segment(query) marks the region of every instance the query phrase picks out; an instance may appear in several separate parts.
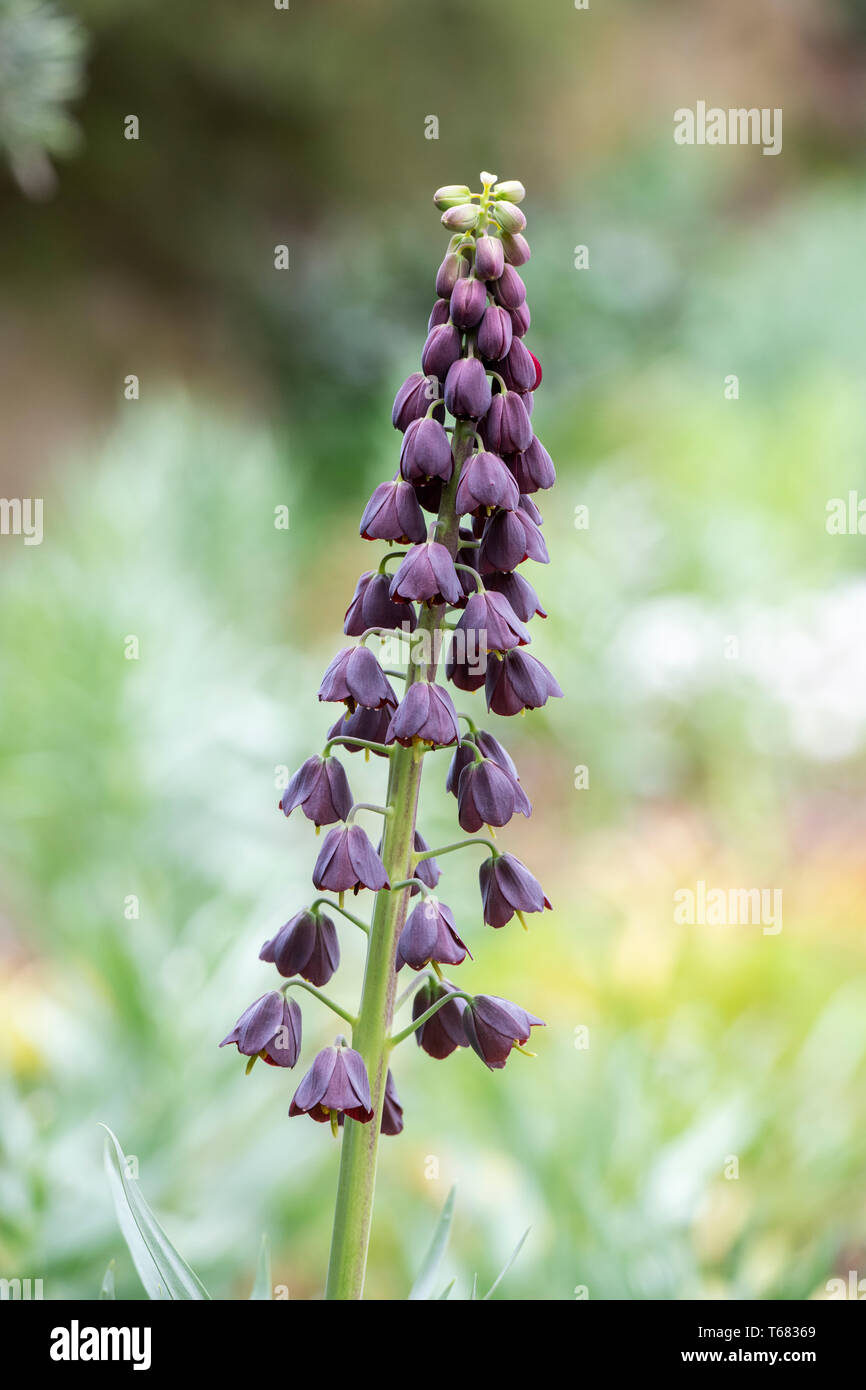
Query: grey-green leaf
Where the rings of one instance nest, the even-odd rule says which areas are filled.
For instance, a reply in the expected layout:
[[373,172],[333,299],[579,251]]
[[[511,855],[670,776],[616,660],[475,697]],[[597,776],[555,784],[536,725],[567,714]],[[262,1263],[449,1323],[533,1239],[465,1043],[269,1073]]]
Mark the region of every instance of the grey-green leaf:
[[448,1285],[444,1288],[438,1297],[438,1301],[447,1301],[456,1282],[456,1279],[452,1279]]
[[257,1264],[255,1280],[250,1296],[250,1300],[272,1300],[273,1294],[270,1253],[267,1235],[263,1235],[261,1242]]
[[483,1301],[489,1300],[496,1289],[516,1259],[529,1234],[531,1228],[528,1228],[523,1234],[514,1250],[508,1259],[494,1282],[484,1297]]
[[199,1279],[178,1253],[161,1228],[140,1191],[137,1180],[131,1180],[127,1175],[127,1161],[119,1142],[111,1130],[103,1125],[107,1135],[105,1150],[105,1166],[120,1228],[149,1299],[158,1301],[173,1300],[208,1300],[210,1296]]
[[452,1187],[447,1197],[428,1250],[418,1275],[407,1298],[413,1301],[430,1299],[438,1268],[447,1245],[453,1215],[456,1189]]
[[115,1261],[112,1259],[109,1263],[104,1276],[100,1290],[99,1300],[116,1300],[114,1271]]

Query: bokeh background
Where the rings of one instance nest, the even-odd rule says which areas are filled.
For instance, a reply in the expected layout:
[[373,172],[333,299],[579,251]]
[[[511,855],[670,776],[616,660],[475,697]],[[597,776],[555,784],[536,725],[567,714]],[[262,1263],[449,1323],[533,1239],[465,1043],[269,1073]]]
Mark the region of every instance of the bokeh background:
[[[528,185],[530,345],[546,368],[533,422],[560,470],[556,490],[542,500],[552,564],[532,575],[550,611],[533,648],[556,672],[568,697],[494,732],[508,739],[536,811],[500,836],[544,881],[556,911],[494,935],[479,922],[476,855],[444,859],[443,889],[477,957],[460,979],[519,1001],[548,1020],[535,1051],[491,1075],[469,1051],[437,1064],[407,1044],[395,1065],[407,1129],[383,1145],[368,1294],[404,1298],[449,1187],[458,1184],[457,1216],[442,1281],[486,1287],[527,1225],[532,1233],[500,1293],[511,1298],[789,1298],[825,1297],[828,1278],[866,1269],[866,948],[863,929],[866,594],[862,537],[827,534],[826,501],[864,488],[866,7],[861,0],[623,0],[577,12],[568,0],[364,1],[154,6],[142,0],[0,0],[0,493],[44,498],[44,544],[0,537],[0,1018],[0,1274],[43,1278],[46,1297],[94,1298],[112,1256],[121,1297],[141,1297],[102,1173],[102,1119],[115,1129],[167,1231],[216,1297],[247,1297],[262,1232],[293,1299],[320,1295],[339,1148],[321,1128],[285,1116],[293,1078],[258,1067],[250,1078],[216,1042],[272,977],[256,956],[264,937],[308,900],[313,827],[277,816],[275,777],[317,748],[331,717],[314,699],[358,571],[370,562],[356,522],[373,484],[394,471],[399,443],[388,418],[395,387],[417,365],[444,235],[429,194],[488,168]],[[784,152],[675,146],[673,110],[696,103],[784,108]],[[782,888],[784,930],[675,925],[672,895],[702,879],[712,886]],[[431,844],[454,837],[440,754],[427,771],[422,828]],[[349,932],[334,995],[353,1003],[362,961]],[[333,1022],[308,1000],[304,1058],[333,1037]],[[350,764],[355,794],[377,798],[382,767]],[[273,269],[277,243],[290,247],[290,270]],[[139,116],[139,141],[122,138],[126,115]],[[290,507],[289,531],[273,527],[277,505]],[[140,377],[140,400],[123,398],[130,373]],[[589,247],[589,269],[574,269],[575,246]]]

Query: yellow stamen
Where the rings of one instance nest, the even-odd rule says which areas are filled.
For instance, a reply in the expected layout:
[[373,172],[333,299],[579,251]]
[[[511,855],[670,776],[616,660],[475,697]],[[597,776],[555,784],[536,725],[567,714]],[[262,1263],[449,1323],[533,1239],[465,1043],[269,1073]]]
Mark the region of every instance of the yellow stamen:
[[524,1055],[531,1058],[536,1058],[537,1054],[527,1049],[526,1047],[515,1042],[513,1046],[515,1050],[519,1051]]
[[332,1108],[329,1113],[330,1115],[330,1124],[332,1135],[336,1138],[338,1134],[339,1125],[338,1120],[338,1112]]
[[522,911],[516,910],[515,914],[522,926],[524,930],[528,932],[529,928]]

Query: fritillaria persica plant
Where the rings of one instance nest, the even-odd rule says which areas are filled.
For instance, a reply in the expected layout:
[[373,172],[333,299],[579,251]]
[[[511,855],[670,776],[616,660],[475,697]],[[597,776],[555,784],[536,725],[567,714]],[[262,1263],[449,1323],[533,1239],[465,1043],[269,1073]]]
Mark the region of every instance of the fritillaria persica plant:
[[[481,847],[480,917],[494,929],[550,906],[539,883],[521,862],[478,831],[506,825],[516,812],[529,816],[531,807],[514,762],[498,740],[456,709],[448,689],[437,681],[442,635],[453,629],[444,675],[461,692],[485,691],[487,710],[509,717],[562,694],[547,668],[527,651],[530,619],[544,613],[534,589],[518,568],[528,559],[547,562],[540,515],[531,495],[553,486],[554,465],[531,427],[533,398],[542,369],[524,341],[531,319],[519,267],[529,260],[521,184],[481,173],[482,192],[449,185],[433,195],[451,239],[435,280],[436,296],[418,370],[401,385],[393,406],[393,425],[403,435],[397,472],[376,488],[360,520],[363,538],[389,544],[377,567],[362,574],[345,616],[344,632],[356,642],[338,652],[324,674],[318,699],[346,707],[329,730],[323,752],[308,759],[292,777],[279,804],[287,817],[297,810],[326,831],[311,877],[321,895],[295,913],[259,952],[287,982],[249,1005],[225,1040],[250,1059],[292,1069],[301,1058],[301,1010],[288,991],[299,986],[332,1009],[351,1031],[317,1054],[294,1093],[288,1112],[342,1129],[342,1153],[326,1297],[351,1300],[362,1296],[380,1134],[399,1135],[404,1119],[390,1067],[395,1048],[412,1036],[430,1058],[445,1059],[458,1047],[470,1046],[490,1069],[501,1068],[542,1021],[519,1005],[490,995],[471,995],[443,976],[472,953],[461,935],[471,914],[464,905],[457,914],[439,898],[440,857],[463,847]],[[453,748],[445,785],[457,802],[457,820],[468,838],[431,850],[417,828],[419,788],[428,753]],[[340,965],[337,914],[367,936],[366,967],[358,1015],[349,1013],[320,992]],[[388,764],[384,804],[355,803],[335,748],[377,756]],[[400,695],[367,640],[412,634]],[[370,924],[345,909],[344,894],[374,894]],[[378,848],[355,819],[359,810],[381,814],[385,826]],[[394,1026],[395,1011],[411,999],[412,1022]],[[398,976],[405,967],[417,976],[398,999]]]

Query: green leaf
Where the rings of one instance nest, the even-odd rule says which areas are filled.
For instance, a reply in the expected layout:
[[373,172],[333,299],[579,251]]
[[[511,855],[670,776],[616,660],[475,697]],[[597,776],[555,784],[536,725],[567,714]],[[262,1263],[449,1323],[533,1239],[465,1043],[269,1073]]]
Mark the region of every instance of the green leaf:
[[432,1288],[438,1268],[446,1248],[453,1216],[456,1188],[452,1187],[447,1197],[428,1250],[418,1275],[407,1298],[413,1301],[430,1299],[432,1295]]
[[476,1272],[473,1276],[472,1287],[470,1293],[470,1301],[477,1301],[478,1296],[477,1289],[478,1277]]
[[456,1279],[452,1279],[448,1285],[443,1290],[438,1297],[438,1301],[447,1301],[456,1282]]
[[516,1259],[529,1234],[531,1228],[527,1228],[520,1239],[517,1245],[488,1291],[484,1296],[483,1301],[489,1300],[496,1289]]
[[250,1296],[250,1300],[272,1300],[273,1294],[270,1253],[267,1235],[263,1235],[261,1242],[257,1264],[255,1280]]
[[115,1262],[112,1258],[107,1268],[102,1283],[99,1296],[99,1300],[115,1300],[116,1296],[114,1272]]
[[117,1138],[107,1126],[103,1125],[107,1135],[105,1147],[105,1166],[120,1228],[148,1297],[152,1300],[208,1300],[210,1296],[198,1278],[174,1248],[159,1225],[140,1191],[137,1180],[131,1180],[127,1175],[127,1161]]

